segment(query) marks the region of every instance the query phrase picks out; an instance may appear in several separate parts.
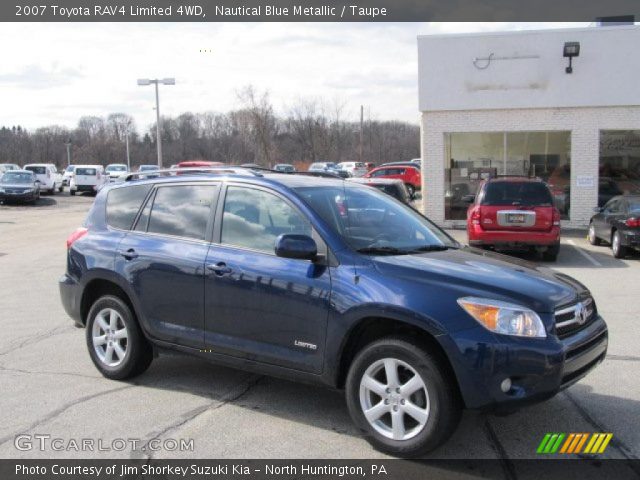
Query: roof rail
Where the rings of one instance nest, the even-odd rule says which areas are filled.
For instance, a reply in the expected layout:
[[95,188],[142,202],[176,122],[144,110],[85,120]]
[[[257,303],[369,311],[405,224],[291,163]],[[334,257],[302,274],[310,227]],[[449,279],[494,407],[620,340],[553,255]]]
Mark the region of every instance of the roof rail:
[[259,172],[255,171],[249,167],[229,166],[216,166],[212,167],[180,167],[171,169],[149,170],[150,171],[134,172],[130,173],[126,176],[124,181],[131,181],[135,179],[146,178],[153,178],[163,176],[174,176],[180,174],[200,174],[215,173],[220,174],[229,173],[243,175],[263,176]]

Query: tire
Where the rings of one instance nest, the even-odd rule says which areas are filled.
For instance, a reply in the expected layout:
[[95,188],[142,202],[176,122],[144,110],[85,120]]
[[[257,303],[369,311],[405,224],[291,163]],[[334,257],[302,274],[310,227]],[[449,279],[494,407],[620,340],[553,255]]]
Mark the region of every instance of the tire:
[[62,193],[64,190],[64,184],[61,184],[59,188],[58,187],[58,192]]
[[76,191],[74,190],[70,190],[70,194],[71,196],[75,196],[76,195]]
[[618,259],[623,258],[627,255],[627,248],[621,244],[621,239],[619,231],[615,231],[612,236],[611,246],[612,250],[613,256]]
[[[417,344],[406,338],[391,337],[376,341],[363,348],[356,356],[350,367],[346,382],[346,400],[352,419],[372,446],[379,450],[396,456],[409,458],[423,455],[444,443],[454,432],[459,422],[462,408],[457,388],[440,359]],[[423,384],[413,394],[405,395],[394,390],[393,384],[408,385],[416,376]],[[387,389],[386,370],[396,370],[399,382],[391,381],[391,388]],[[366,375],[378,381],[375,385],[380,395],[362,384]],[[373,407],[382,415],[369,421],[365,415],[364,410]],[[398,437],[404,432],[404,439],[393,439],[394,414],[402,429],[396,431]],[[412,411],[417,412],[423,423],[405,412],[406,405],[412,405]]]
[[602,242],[601,241],[597,236],[595,231],[595,227],[592,221],[589,225],[588,235],[588,239],[590,244],[595,246],[599,246]]
[[[86,341],[90,356],[96,367],[105,377],[116,380],[121,380],[134,377],[144,372],[149,366],[153,358],[152,348],[142,332],[132,311],[120,298],[110,295],[105,295],[96,300],[89,311],[86,328]],[[94,339],[103,342],[95,345]]]
[[49,190],[48,189],[48,194],[51,195],[55,195],[55,186],[53,187]]
[[560,249],[560,243],[557,243],[547,248],[547,250],[543,252],[543,259],[546,261],[556,262]]
[[411,184],[405,184],[406,187],[408,192],[411,199],[414,199],[416,190],[414,186]]

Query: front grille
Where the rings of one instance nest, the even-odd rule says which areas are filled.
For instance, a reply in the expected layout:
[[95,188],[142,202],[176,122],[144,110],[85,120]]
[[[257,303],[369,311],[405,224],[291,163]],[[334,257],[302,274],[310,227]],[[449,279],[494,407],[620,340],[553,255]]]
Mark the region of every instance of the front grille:
[[[557,336],[561,339],[565,338],[578,332],[590,325],[597,316],[595,304],[591,297],[587,297],[579,302],[556,310],[555,314],[556,330]],[[581,313],[582,308],[586,309],[586,315],[582,318]]]

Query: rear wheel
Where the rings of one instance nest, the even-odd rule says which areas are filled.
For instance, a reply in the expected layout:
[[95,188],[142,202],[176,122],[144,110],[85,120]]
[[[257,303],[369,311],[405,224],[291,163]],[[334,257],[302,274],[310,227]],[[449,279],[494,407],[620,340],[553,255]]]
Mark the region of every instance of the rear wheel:
[[627,248],[621,244],[621,237],[619,231],[615,231],[613,234],[611,243],[613,256],[616,258],[624,258],[627,253]]
[[58,192],[62,193],[64,189],[64,184],[61,184],[59,188],[58,187]]
[[89,311],[86,329],[86,341],[91,358],[98,370],[107,378],[119,380],[130,378],[139,375],[148,368],[153,358],[153,354],[151,346],[144,336],[131,310],[119,297],[109,295],[98,298]]
[[548,247],[546,251],[543,254],[543,259],[547,261],[556,261],[559,253],[560,247],[560,243],[557,243],[553,245]]
[[597,237],[594,225],[592,221],[589,226],[588,235],[589,244],[597,246],[601,244],[601,240]]
[[76,192],[75,190],[70,190],[70,194],[71,196],[75,196]]
[[415,187],[411,184],[407,184],[405,185],[406,187],[408,192],[411,199],[414,199],[415,197],[415,191],[416,191]]
[[453,381],[439,359],[408,339],[400,338],[385,338],[368,345],[355,358],[350,368],[346,383],[346,398],[351,417],[370,443],[379,450],[401,457],[413,457],[422,455],[444,443],[456,429],[460,418],[461,408],[458,393]]

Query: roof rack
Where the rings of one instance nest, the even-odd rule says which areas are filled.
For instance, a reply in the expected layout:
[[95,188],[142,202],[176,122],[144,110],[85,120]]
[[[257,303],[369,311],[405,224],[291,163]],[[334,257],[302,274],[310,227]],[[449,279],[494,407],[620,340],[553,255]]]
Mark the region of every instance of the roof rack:
[[146,178],[153,178],[161,176],[172,176],[180,174],[202,174],[213,173],[222,174],[227,173],[243,175],[263,176],[261,174],[250,167],[228,166],[215,166],[213,167],[181,167],[170,169],[151,170],[147,171],[129,173],[125,178],[125,181],[131,181],[135,179]]

